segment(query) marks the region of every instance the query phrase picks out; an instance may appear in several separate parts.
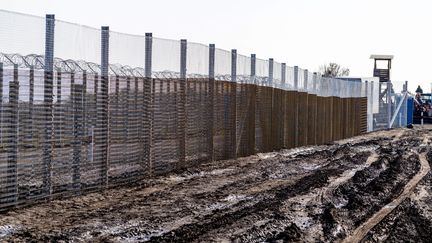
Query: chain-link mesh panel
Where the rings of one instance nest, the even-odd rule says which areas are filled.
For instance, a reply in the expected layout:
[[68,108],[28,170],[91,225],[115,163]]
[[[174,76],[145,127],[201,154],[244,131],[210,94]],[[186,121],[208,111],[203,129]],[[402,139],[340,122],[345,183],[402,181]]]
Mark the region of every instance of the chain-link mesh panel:
[[241,83],[251,83],[251,77],[250,79],[251,69],[251,59],[250,57],[238,54],[237,57],[237,81]]
[[285,101],[284,90],[278,89],[273,89],[273,94],[272,115],[271,126],[272,150],[279,150],[283,148],[284,140],[284,135],[285,119],[284,121],[285,113]]
[[275,61],[273,64],[273,87],[282,89],[282,67],[281,63]]
[[235,122],[235,115],[231,101],[233,97],[232,96],[232,87],[230,82],[224,81],[215,81],[214,104],[214,135],[213,139],[214,141],[214,156],[215,160],[222,160],[230,158],[235,150],[234,151],[235,146],[234,141],[232,137],[235,127],[235,123],[232,123],[234,117]]
[[108,178],[110,183],[115,183],[126,180],[127,181],[145,175],[148,171],[147,165],[148,157],[143,146],[145,137],[143,133],[144,122],[143,115],[148,111],[144,99],[144,79],[130,76],[110,76],[109,111],[109,161]]
[[[109,55],[110,63],[115,64],[120,64],[124,66],[128,66],[134,68],[145,68],[145,36],[133,35],[111,31],[110,30],[109,43]],[[121,75],[120,73],[116,75]]]
[[297,110],[298,102],[298,92],[294,91],[286,91],[285,94],[285,116],[284,121],[285,119],[284,138],[285,142],[284,143],[286,148],[293,148],[297,146],[298,131],[297,126],[298,128],[298,108]]
[[300,68],[298,68],[298,81],[297,86],[299,91],[302,92],[306,92],[307,90],[307,80],[305,80],[305,70]]
[[[30,70],[26,69],[24,70],[18,70],[18,93],[17,94],[19,102],[15,108],[18,121],[16,126],[6,120],[2,120],[2,124],[7,125],[8,122],[13,127],[17,126],[17,147],[16,151],[17,165],[17,179],[16,183],[18,188],[16,202],[20,204],[37,197],[42,197],[42,195],[36,192],[42,188],[42,181],[41,160],[42,150],[39,145],[38,140],[38,123],[34,111],[35,107],[34,98],[34,84],[35,78],[39,80],[43,78],[43,72],[32,69]],[[7,78],[2,81],[7,81],[7,87],[3,87],[3,92],[7,91],[7,93],[2,93],[2,97],[8,96],[8,104],[1,113],[2,118],[8,118],[10,122],[14,119],[13,115],[15,112],[11,109],[15,105],[12,101],[13,95],[13,76],[11,80]],[[5,138],[15,137],[11,134],[9,129],[5,129],[2,125],[2,147],[8,143]],[[7,76],[13,75],[12,70],[5,70]],[[8,152],[12,155],[15,150],[9,147]],[[9,176],[9,182],[13,182],[13,177]],[[11,161],[13,157],[8,160]]]
[[182,143],[184,143],[185,116],[184,111],[184,98],[184,79],[183,81],[175,79],[153,79],[153,94],[152,119],[153,123],[152,128],[152,153],[151,151],[152,170],[157,174],[166,173],[180,167],[184,161],[184,147],[182,147]]
[[348,137],[349,129],[347,126],[348,123],[349,125],[350,117],[350,113],[349,100],[346,98],[341,98],[342,100],[342,112],[343,116],[342,125],[343,128],[342,133],[342,138],[344,138]]
[[45,52],[45,18],[35,16],[0,10],[0,22],[3,26],[0,30],[0,53],[17,53],[22,55],[33,54],[43,55]]
[[97,126],[97,93],[100,82],[100,76],[93,73],[83,74],[83,112],[84,114],[82,122],[83,131],[82,136],[82,153],[81,160],[82,158],[81,166],[82,170],[81,181],[83,189],[93,190],[98,188],[104,181],[104,177],[102,177],[102,165],[94,158],[99,155],[95,155],[95,130]]
[[308,93],[313,94],[317,94],[317,87],[315,74],[311,72],[308,72],[307,75],[307,87]]
[[295,90],[294,88],[295,84],[294,79],[294,68],[292,67],[287,66],[286,71],[286,76],[285,89],[288,90]]
[[[82,105],[76,104],[82,94],[77,86],[82,84],[82,80],[74,73],[65,73],[57,72],[54,76],[54,84],[53,91],[54,95],[53,104],[53,132],[51,137],[53,145],[51,154],[52,158],[52,179],[51,184],[53,193],[64,193],[68,191],[68,186],[73,183],[72,166],[79,158],[74,157],[73,145],[75,135],[80,136],[79,132],[78,123],[74,118],[79,119],[79,116],[82,111]],[[76,117],[74,117],[75,112],[74,111],[76,107]]]
[[160,78],[165,78],[159,76],[158,73],[164,73],[172,75],[177,78],[179,78],[180,68],[180,41],[166,39],[158,38],[153,37],[152,42],[152,72],[154,72],[153,76]]
[[208,115],[209,111],[209,81],[204,79],[188,79],[186,89],[186,116],[187,120],[186,127],[186,162],[189,164],[193,164],[211,160],[211,154],[209,154],[208,145],[209,141],[208,140],[213,138],[208,136],[207,129],[209,129],[209,124],[210,120]]
[[332,139],[337,140],[342,139],[343,137],[343,133],[342,128],[343,130],[343,125],[342,121],[346,115],[343,111],[342,104],[343,106],[343,98],[337,97],[331,97],[332,101],[332,129]]
[[307,131],[307,144],[310,145],[315,145],[316,143],[316,133],[317,113],[317,96],[313,94],[308,94],[307,100],[308,99],[307,111],[308,117],[307,122],[308,120],[307,126],[308,124]]
[[261,86],[257,86],[257,92],[256,103],[257,101],[256,110],[256,117],[255,115],[256,123],[255,137],[256,145],[256,150],[259,152],[269,152],[273,150],[272,145],[272,112],[273,92],[273,88],[269,87]]
[[316,133],[317,131],[316,138],[317,144],[320,145],[325,143],[325,130],[329,128],[327,127],[326,126],[325,118],[326,114],[326,108],[324,100],[327,98],[321,96],[317,96],[317,122]]
[[230,132],[228,137],[229,139],[227,143],[226,144],[227,148],[226,150],[229,154],[229,158],[236,158],[237,148],[237,83],[235,82],[230,82],[229,84],[228,82],[229,90],[228,111],[229,115],[228,122],[228,127]]
[[[54,47],[54,56],[60,58],[65,59],[80,60],[84,60],[88,62],[100,63],[101,57],[101,30],[99,29],[89,27],[57,20],[56,20],[55,24]],[[28,53],[25,54],[34,53],[32,52]]]
[[19,179],[18,173],[23,172],[20,168],[22,163],[17,162],[19,142],[18,141],[17,125],[18,113],[19,85],[18,76],[18,69],[11,69],[13,70],[7,69],[3,70],[3,76],[2,80],[3,84],[2,90],[6,96],[2,97],[2,107],[1,111],[2,119],[2,143],[1,172],[1,195],[0,202],[3,208],[11,207],[17,204],[19,201],[18,195]]
[[[332,141],[332,135],[333,129],[332,131],[333,125],[332,119],[333,109],[333,101],[331,97],[325,97],[324,100],[324,106],[325,104],[324,112],[325,110],[324,117],[324,142],[326,143]],[[342,114],[344,114],[343,111]]]
[[226,81],[230,81],[231,79],[231,61],[232,63],[231,56],[231,52],[224,50],[216,48],[215,51],[215,76],[217,80]]
[[269,66],[269,62],[268,60],[258,59],[257,57],[256,62],[256,72],[257,84],[262,85],[268,85]]
[[308,94],[305,92],[299,92],[298,95],[298,108],[297,106],[298,112],[298,146],[306,146],[308,142]]
[[347,101],[347,108],[348,108],[347,112],[347,116],[346,131],[345,138],[348,138],[354,136],[355,121],[354,116],[355,113],[354,98],[345,98]]
[[236,99],[237,103],[236,113],[236,137],[236,153],[238,157],[243,157],[251,155],[255,153],[255,122],[256,90],[254,85],[246,84],[237,84],[237,95]]
[[197,76],[201,76],[208,77],[209,67],[209,47],[206,45],[195,43],[188,42],[187,45],[187,59],[186,57],[187,63],[186,68],[188,77],[192,78]]

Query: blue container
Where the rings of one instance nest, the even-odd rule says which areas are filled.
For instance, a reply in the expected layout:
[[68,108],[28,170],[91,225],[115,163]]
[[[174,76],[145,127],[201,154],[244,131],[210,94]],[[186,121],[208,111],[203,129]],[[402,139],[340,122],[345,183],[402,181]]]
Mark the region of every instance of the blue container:
[[413,97],[408,97],[407,102],[407,124],[413,124],[413,120],[414,106],[414,102]]

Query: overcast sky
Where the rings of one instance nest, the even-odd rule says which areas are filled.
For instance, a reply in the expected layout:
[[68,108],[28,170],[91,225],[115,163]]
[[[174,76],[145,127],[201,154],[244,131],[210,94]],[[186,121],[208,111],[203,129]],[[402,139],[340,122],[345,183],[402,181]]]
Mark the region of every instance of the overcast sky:
[[265,59],[272,57],[291,66],[297,65],[302,68],[317,71],[319,66],[327,62],[336,62],[349,68],[352,76],[372,76],[373,63],[369,58],[370,54],[391,54],[395,56],[392,69],[392,79],[396,81],[409,80],[411,91],[421,84],[424,90],[430,90],[432,79],[429,71],[432,65],[428,58],[432,56],[432,13],[432,2],[427,0],[296,0],[219,0],[215,1],[205,0],[114,0],[0,0],[2,9],[42,16],[51,12],[59,19],[96,27],[109,24],[111,30],[135,34],[142,34],[153,31],[154,36],[176,39],[185,38],[189,41],[204,43],[215,43],[217,47],[229,50],[235,48],[242,54],[256,53],[258,57]]

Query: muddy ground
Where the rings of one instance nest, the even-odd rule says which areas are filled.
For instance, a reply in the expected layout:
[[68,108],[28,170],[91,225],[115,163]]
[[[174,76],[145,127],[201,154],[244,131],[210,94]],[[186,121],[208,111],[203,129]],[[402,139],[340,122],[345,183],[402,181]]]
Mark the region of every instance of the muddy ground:
[[382,242],[407,241],[432,242],[432,175],[427,161],[432,164],[432,155],[429,138],[432,134],[432,127],[427,128],[401,129],[377,132],[322,146],[307,147],[200,165],[183,172],[141,181],[136,184],[104,191],[15,210],[0,215],[0,241],[43,241],[134,242],[139,241],[162,242],[325,242],[345,241]]

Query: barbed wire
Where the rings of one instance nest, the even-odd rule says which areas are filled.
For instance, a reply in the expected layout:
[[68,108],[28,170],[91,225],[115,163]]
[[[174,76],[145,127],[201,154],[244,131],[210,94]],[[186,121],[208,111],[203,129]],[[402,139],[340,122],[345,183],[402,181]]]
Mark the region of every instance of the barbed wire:
[[[19,68],[25,68],[42,70],[45,69],[45,58],[43,55],[31,54],[28,55],[0,53],[0,63],[3,63],[4,67],[12,66],[16,66]],[[57,72],[83,72],[95,74],[101,74],[101,66],[95,63],[82,60],[78,60],[54,58],[54,67]],[[116,64],[109,64],[109,75],[122,76],[145,77],[145,69],[138,67],[133,68],[129,66],[116,63]],[[152,72],[152,77],[160,79],[180,79],[180,72],[166,71],[159,71],[157,72]],[[197,74],[193,73],[191,74],[187,74],[187,78],[196,79],[208,79],[209,75]],[[239,75],[237,78],[240,82],[253,83],[251,77],[246,75]],[[216,75],[214,80],[222,80],[224,81],[231,80],[231,75]],[[268,81],[268,77],[255,77],[255,81],[259,83],[265,83]]]

